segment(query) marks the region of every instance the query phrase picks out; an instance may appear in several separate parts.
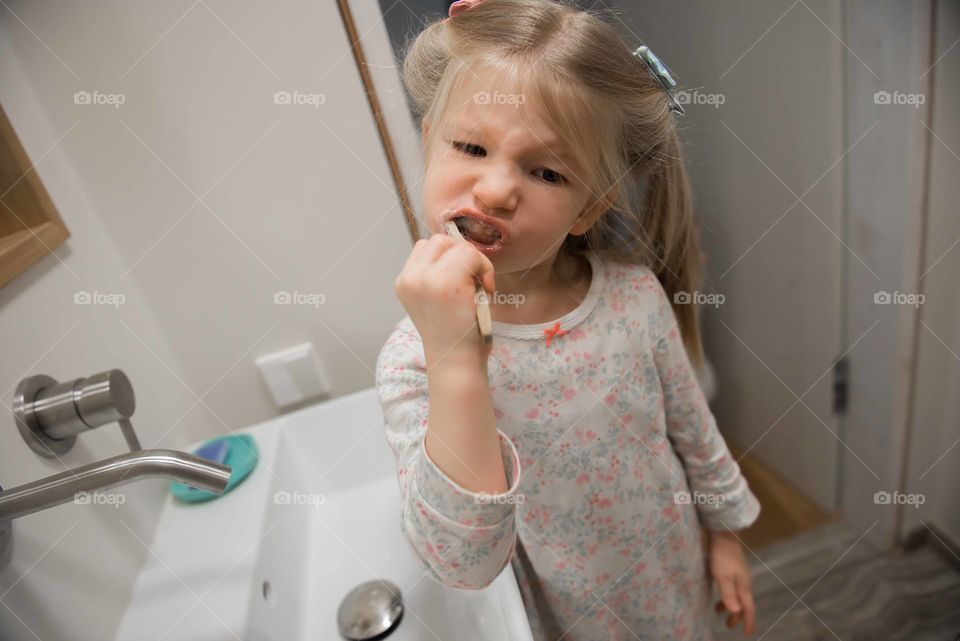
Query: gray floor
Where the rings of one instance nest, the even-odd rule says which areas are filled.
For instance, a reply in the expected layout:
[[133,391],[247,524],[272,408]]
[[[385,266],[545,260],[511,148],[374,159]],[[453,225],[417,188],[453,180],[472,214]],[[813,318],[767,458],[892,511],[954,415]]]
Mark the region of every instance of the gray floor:
[[[750,640],[785,641],[960,641],[960,573],[930,546],[924,546],[908,553],[884,553],[875,548],[857,532],[842,524],[831,524],[756,551],[758,559],[748,552],[757,606],[757,626]],[[741,624],[734,633],[726,629],[718,615],[716,641],[746,640]]]

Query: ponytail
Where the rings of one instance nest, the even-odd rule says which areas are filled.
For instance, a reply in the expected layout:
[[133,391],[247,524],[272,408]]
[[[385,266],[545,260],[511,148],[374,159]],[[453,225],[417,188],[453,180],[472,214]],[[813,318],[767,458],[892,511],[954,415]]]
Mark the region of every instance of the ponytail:
[[[702,367],[704,358],[698,320],[697,306],[692,295],[699,289],[701,276],[700,250],[692,216],[692,191],[683,162],[681,146],[674,126],[671,130],[662,144],[658,160],[647,177],[646,192],[642,227],[644,236],[652,243],[653,260],[649,266],[655,274],[666,292],[678,322],[689,357],[696,367]],[[680,293],[688,294],[686,302],[677,298]]]

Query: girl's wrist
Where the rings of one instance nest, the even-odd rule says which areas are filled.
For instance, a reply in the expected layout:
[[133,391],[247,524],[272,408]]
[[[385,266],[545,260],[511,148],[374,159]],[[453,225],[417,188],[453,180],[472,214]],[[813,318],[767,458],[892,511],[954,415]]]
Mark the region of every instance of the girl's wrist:
[[487,372],[487,359],[485,355],[475,350],[463,350],[458,348],[450,349],[440,352],[425,346],[424,352],[428,376],[436,374],[445,376],[450,375],[456,377],[468,377],[482,375],[485,379]]
[[471,355],[455,354],[451,352],[432,360],[429,354],[426,355],[426,360],[428,379],[432,381],[441,381],[454,384],[474,384],[479,381],[488,382],[488,371],[486,361]]
[[723,530],[708,530],[709,536],[711,540],[731,541],[732,542],[739,543],[739,539],[736,534],[731,531]]

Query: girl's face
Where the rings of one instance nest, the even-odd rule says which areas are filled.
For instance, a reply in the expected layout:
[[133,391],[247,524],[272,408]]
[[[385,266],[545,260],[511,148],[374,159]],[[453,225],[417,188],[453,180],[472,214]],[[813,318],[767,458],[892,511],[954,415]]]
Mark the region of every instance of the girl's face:
[[[567,234],[581,235],[588,230],[597,216],[579,216],[591,199],[589,190],[578,176],[582,170],[572,150],[550,128],[538,108],[524,94],[507,92],[513,84],[485,70],[474,75],[469,72],[459,87],[452,92],[444,121],[440,123],[427,159],[422,194],[426,223],[432,233],[444,233],[444,222],[465,215],[474,222],[460,220],[459,226],[470,241],[471,230],[477,230],[474,245],[489,257],[498,273],[511,273],[529,269],[554,258]],[[477,219],[488,225],[477,227]]]

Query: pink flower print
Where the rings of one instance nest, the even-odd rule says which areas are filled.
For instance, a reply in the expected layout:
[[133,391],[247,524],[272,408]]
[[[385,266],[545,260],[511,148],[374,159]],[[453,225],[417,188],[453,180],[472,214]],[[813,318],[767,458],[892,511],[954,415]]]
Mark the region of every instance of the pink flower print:
[[655,612],[657,608],[657,601],[655,597],[650,597],[644,605],[644,609],[649,612]]
[[503,345],[504,346],[495,347],[493,351],[493,356],[498,360],[506,367],[508,367],[515,361],[512,352],[509,346]]
[[578,485],[582,485],[590,482],[590,478],[589,474],[585,473],[581,473],[576,479],[575,481]]
[[674,506],[670,506],[662,509],[661,513],[665,519],[666,519],[671,523],[675,522],[679,520],[679,514]]
[[539,410],[536,406],[527,410],[526,414],[525,414],[527,418],[532,420],[537,418],[539,415]]

